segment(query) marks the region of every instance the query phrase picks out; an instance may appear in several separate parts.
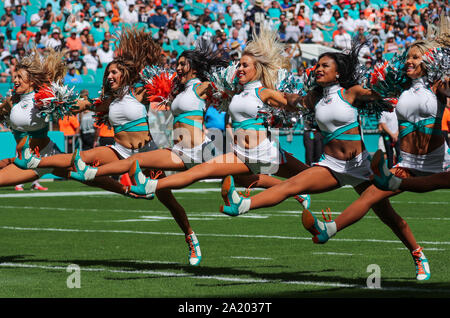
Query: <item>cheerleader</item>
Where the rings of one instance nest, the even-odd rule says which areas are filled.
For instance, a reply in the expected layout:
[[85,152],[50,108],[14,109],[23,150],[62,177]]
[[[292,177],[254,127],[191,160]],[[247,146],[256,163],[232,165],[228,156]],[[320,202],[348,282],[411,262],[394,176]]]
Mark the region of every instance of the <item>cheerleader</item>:
[[214,145],[209,137],[205,134],[203,120],[210,85],[208,81],[208,72],[214,67],[226,67],[229,63],[213,52],[211,45],[206,42],[200,42],[196,49],[184,51],[178,58],[176,70],[177,76],[174,81],[172,91],[174,98],[169,108],[174,117],[173,125],[174,133],[174,147],[170,149],[159,149],[154,151],[135,154],[125,159],[104,165],[97,168],[91,167],[83,171],[71,172],[71,178],[81,181],[91,180],[95,177],[109,175],[118,175],[128,172],[133,164],[139,160],[139,164],[134,166],[131,176],[135,176],[141,172],[141,168],[147,168],[167,170],[186,170],[204,161],[204,157],[212,156],[215,152]]
[[[136,195],[150,196],[156,191],[163,189],[176,189],[183,188],[199,180],[210,178],[217,178],[229,175],[239,175],[241,180],[250,176],[255,179],[255,186],[270,187],[282,181],[267,175],[272,174],[286,178],[310,167],[296,159],[288,153],[280,149],[277,143],[271,140],[261,118],[257,118],[258,112],[264,103],[276,107],[284,107],[296,110],[293,105],[288,105],[287,98],[280,92],[274,90],[274,84],[277,79],[277,73],[280,68],[288,68],[287,62],[283,55],[283,46],[278,42],[274,33],[266,30],[261,32],[254,40],[247,45],[240,60],[240,65],[237,71],[237,75],[244,88],[242,93],[234,95],[229,106],[229,114],[232,120],[232,125],[234,132],[234,141],[232,145],[232,151],[222,154],[182,172],[157,180],[148,178],[144,179],[138,176],[134,178],[136,185],[131,187],[130,192]],[[299,199],[305,207],[309,205],[309,197],[307,196]],[[131,169],[130,174],[134,174],[135,170]]]
[[[347,208],[333,221],[324,223],[317,221],[310,212],[305,219],[304,225],[312,232],[317,233],[326,240],[337,232],[356,222],[364,216],[370,208],[389,198],[402,192],[399,188],[399,181],[403,178],[414,176],[425,176],[445,172],[450,164],[450,152],[443,136],[441,127],[442,117],[449,94],[448,83],[440,80],[434,83],[430,83],[427,75],[427,69],[423,61],[424,54],[439,47],[449,47],[450,41],[448,30],[441,29],[441,35],[433,42],[421,40],[412,44],[408,50],[405,64],[406,74],[410,81],[409,85],[401,94],[395,109],[399,122],[400,154],[401,160],[390,172],[384,165],[381,152],[377,152],[372,163],[374,178],[383,189],[379,189],[374,184],[367,188],[361,196]],[[416,264],[417,280],[426,280],[430,278],[430,269],[421,247],[414,248],[412,236],[406,238]],[[437,178],[446,177],[441,174]]]
[[[108,177],[89,178],[95,174],[95,169],[84,163],[103,165],[125,159],[137,153],[152,151],[158,149],[151,137],[148,123],[145,90],[139,83],[140,79],[140,72],[145,66],[157,64],[160,60],[161,54],[161,49],[152,39],[150,34],[146,33],[142,30],[129,29],[122,32],[118,49],[119,54],[107,65],[103,79],[101,102],[96,108],[97,113],[108,114],[109,123],[113,126],[115,143],[111,146],[103,146],[84,151],[77,151],[73,154],[63,154],[39,158],[31,153],[26,142],[20,150],[24,154],[21,159],[17,158],[14,163],[22,168],[45,167],[68,169],[72,167],[78,172],[84,174],[89,185],[97,185],[99,180],[108,180],[114,186],[106,190],[125,194],[123,185]],[[198,240],[190,225],[184,209],[176,200],[170,190],[161,190],[156,193],[157,197],[170,211],[179,226],[185,234],[185,239],[189,248],[189,264],[198,266],[202,257]],[[78,111],[82,111],[93,106],[91,101],[81,100],[78,103]]]
[[[222,188],[222,192],[225,197],[225,205],[220,209],[226,214],[234,216],[246,213],[250,210],[277,205],[296,193],[321,193],[337,189],[345,185],[351,185],[359,195],[363,194],[370,185],[369,179],[371,175],[369,155],[361,137],[361,129],[358,119],[358,109],[354,106],[367,102],[379,99],[379,95],[373,91],[365,89],[357,85],[356,70],[360,45],[354,44],[349,54],[339,53],[325,53],[320,55],[314,72],[318,86],[304,97],[297,97],[297,102],[315,111],[315,119],[324,137],[324,153],[320,161],[307,169],[277,185],[248,198],[243,197],[236,192],[232,176],[225,178]],[[411,252],[419,248],[408,225],[394,210],[387,198],[375,203],[372,207],[379,218],[386,223],[407,247]],[[336,232],[336,224],[330,222],[323,225],[327,230],[319,233],[316,229],[317,221],[311,218],[312,214],[307,209],[302,213],[302,218],[307,229],[314,233],[313,242],[318,243],[324,243]]]
[[[22,140],[28,140],[31,148],[38,148],[41,157],[51,156],[62,152],[57,146],[48,136],[49,124],[41,114],[41,110],[35,99],[36,92],[42,88],[50,86],[52,82],[58,82],[63,80],[66,72],[66,68],[63,58],[65,53],[51,50],[44,56],[40,56],[35,48],[18,63],[13,76],[14,91],[11,97],[7,97],[0,106],[0,116],[4,118],[8,124],[17,143],[20,144]],[[14,158],[1,160],[0,167],[0,186],[9,186],[37,180],[44,174],[49,173],[62,177],[66,175],[65,169],[47,169],[34,167],[34,169],[28,170],[22,170],[13,164]]]

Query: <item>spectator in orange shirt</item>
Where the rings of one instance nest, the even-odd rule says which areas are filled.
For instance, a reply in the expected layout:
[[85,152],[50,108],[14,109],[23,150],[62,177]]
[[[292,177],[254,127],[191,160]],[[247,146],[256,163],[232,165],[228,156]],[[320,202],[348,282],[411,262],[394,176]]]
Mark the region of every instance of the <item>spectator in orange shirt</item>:
[[83,47],[81,39],[77,35],[75,29],[72,29],[72,30],[69,37],[66,40],[66,47],[71,51],[81,51]]
[[22,24],[21,29],[17,34],[16,36],[16,40],[19,40],[20,35],[24,34],[26,37],[26,42],[29,43],[30,39],[34,37],[35,37],[35,33],[32,32],[27,30],[28,26],[27,23],[23,23],[25,24]]
[[96,134],[94,143],[94,147],[99,146],[105,146],[114,144],[114,132],[113,128],[109,127],[108,126],[104,124],[98,125],[93,125],[97,128],[96,130]]
[[64,133],[65,139],[67,142],[66,152],[68,153],[72,152],[73,144],[73,139],[72,137],[78,134],[79,134],[80,126],[77,116],[66,116],[62,119],[59,119],[58,123],[59,127],[59,130]]

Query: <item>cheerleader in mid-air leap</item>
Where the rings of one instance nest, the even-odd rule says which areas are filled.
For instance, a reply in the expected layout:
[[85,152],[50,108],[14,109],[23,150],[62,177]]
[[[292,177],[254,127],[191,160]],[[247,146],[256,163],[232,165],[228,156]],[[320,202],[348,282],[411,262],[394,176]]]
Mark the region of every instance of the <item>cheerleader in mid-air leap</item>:
[[[73,166],[77,172],[82,171],[86,176],[95,174],[93,168],[85,165],[84,161],[91,164],[95,162],[101,165],[126,159],[134,154],[151,151],[157,149],[149,130],[147,115],[148,104],[145,88],[140,83],[140,72],[146,66],[152,66],[159,63],[161,56],[161,49],[153,40],[150,34],[142,30],[128,29],[122,31],[117,49],[118,55],[107,65],[103,79],[102,96],[95,109],[97,113],[107,114],[108,119],[114,129],[115,144],[111,146],[96,147],[92,149],[72,154],[61,154],[48,157],[39,157],[31,153],[27,142],[20,146],[20,151],[23,155],[15,160],[15,164],[23,169],[51,167],[56,168],[69,169]],[[188,258],[191,265],[198,265],[201,260],[201,254],[199,242],[190,225],[184,209],[176,200],[170,190],[162,190],[155,193],[159,200],[167,207],[178,224],[185,234],[185,238],[189,248]],[[85,178],[88,185],[99,186],[99,180],[108,180],[108,187],[102,186],[104,189],[121,194],[125,194],[124,186],[108,176],[94,178]],[[79,100],[76,111],[80,112],[87,108],[93,107],[93,101]],[[31,175],[32,171],[19,170]],[[17,179],[13,184],[20,183]]]
[[[321,160],[315,165],[286,180],[279,184],[246,199],[238,194],[234,186],[232,177],[228,175],[223,184],[222,191],[225,196],[225,204],[222,208],[223,212],[232,216],[240,215],[254,209],[277,205],[296,193],[321,193],[337,189],[345,185],[351,185],[359,195],[363,195],[371,185],[369,178],[372,173],[370,167],[370,157],[361,138],[361,129],[358,119],[358,110],[354,105],[364,105],[368,102],[380,99],[380,95],[373,91],[358,85],[357,71],[358,55],[361,45],[353,43],[351,51],[347,53],[325,53],[320,56],[314,71],[318,86],[312,90],[304,97],[297,96],[297,101],[306,107],[315,110],[315,118],[324,136],[324,154]],[[411,252],[419,248],[407,223],[395,212],[387,198],[374,203],[372,208],[380,219],[389,226]],[[325,223],[324,228],[330,229],[330,234],[319,232],[314,227],[318,223],[307,209],[302,213],[302,219],[307,218],[307,228],[316,235],[313,240],[317,243],[325,243],[336,228],[335,223]]]
[[[287,107],[297,111],[289,104],[283,93],[273,89],[277,78],[278,71],[282,68],[286,68],[287,62],[283,55],[283,46],[278,42],[274,33],[264,29],[246,47],[243,53],[237,73],[240,83],[244,87],[243,92],[233,96],[229,108],[235,139],[232,145],[233,150],[225,154],[217,156],[203,163],[184,171],[158,180],[135,177],[136,185],[131,187],[131,192],[137,195],[148,196],[161,189],[176,189],[183,188],[199,180],[210,178],[217,178],[226,176],[230,174],[239,176],[241,180],[251,176],[256,178],[255,186],[270,187],[282,181],[267,174],[273,174],[286,178],[302,171],[309,167],[279,148],[277,144],[269,139],[267,129],[263,124],[263,119],[257,117],[258,111],[264,103],[276,107]],[[308,195],[299,200],[306,207],[310,204]],[[134,174],[136,170],[133,167],[130,173]],[[292,195],[298,198],[298,192]]]
[[[433,62],[442,57],[447,63],[436,67],[448,68],[448,51],[450,40],[449,17],[441,16],[439,35],[433,40],[418,40],[409,47],[403,69],[408,79],[408,84],[399,97],[395,110],[399,121],[399,131],[401,154],[401,160],[390,172],[385,166],[383,155],[380,151],[376,153],[372,162],[372,169],[374,173],[374,180],[383,190],[372,185],[354,202],[339,215],[334,221],[320,222],[309,212],[305,213],[304,224],[306,228],[325,242],[337,232],[358,221],[373,207],[390,197],[400,193],[399,184],[401,179],[412,176],[424,176],[439,173],[431,178],[445,178],[446,174],[442,174],[450,164],[450,154],[441,129],[442,116],[444,111],[447,99],[450,95],[448,83],[448,78],[434,77],[435,67],[429,69],[428,57],[432,57],[429,61]],[[410,249],[416,265],[417,280],[426,280],[430,278],[430,270],[428,262],[423,253],[422,248],[417,246],[411,234],[405,237],[405,242]],[[406,223],[398,223],[402,227],[406,227]]]

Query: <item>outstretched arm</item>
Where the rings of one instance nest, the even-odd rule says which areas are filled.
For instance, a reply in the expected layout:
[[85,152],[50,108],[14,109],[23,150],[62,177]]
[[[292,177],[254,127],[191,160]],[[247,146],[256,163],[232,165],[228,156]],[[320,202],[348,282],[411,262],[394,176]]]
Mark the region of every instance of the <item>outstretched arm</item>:
[[285,93],[270,89],[265,89],[260,92],[260,97],[263,102],[273,107],[284,108],[289,111],[296,112],[294,111],[299,111],[299,107],[302,107],[310,109],[314,108],[314,107],[318,100],[318,97],[315,91],[310,91],[307,95],[303,96],[296,94]]
[[357,101],[364,101],[368,102],[369,101],[373,101],[381,99],[381,96],[373,90],[364,88],[360,85],[355,85],[345,91],[345,95],[344,97],[350,104],[354,104],[356,100]]

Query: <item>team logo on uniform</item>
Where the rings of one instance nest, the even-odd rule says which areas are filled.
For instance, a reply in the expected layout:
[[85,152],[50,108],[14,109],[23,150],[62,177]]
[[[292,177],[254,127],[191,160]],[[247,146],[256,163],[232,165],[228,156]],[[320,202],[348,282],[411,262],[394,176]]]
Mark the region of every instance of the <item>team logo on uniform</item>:
[[324,102],[326,104],[330,104],[332,100],[332,97],[329,97],[325,99]]

